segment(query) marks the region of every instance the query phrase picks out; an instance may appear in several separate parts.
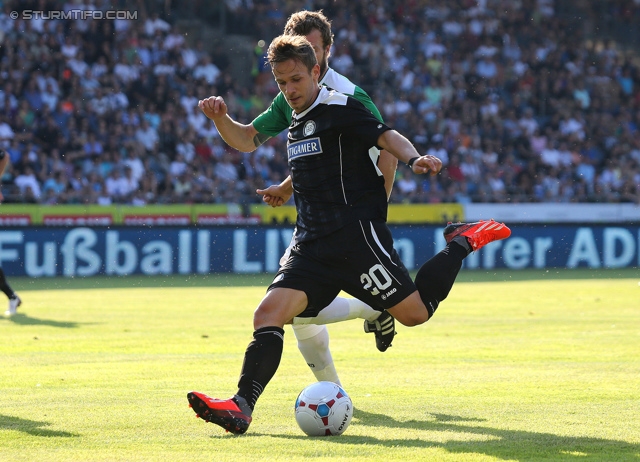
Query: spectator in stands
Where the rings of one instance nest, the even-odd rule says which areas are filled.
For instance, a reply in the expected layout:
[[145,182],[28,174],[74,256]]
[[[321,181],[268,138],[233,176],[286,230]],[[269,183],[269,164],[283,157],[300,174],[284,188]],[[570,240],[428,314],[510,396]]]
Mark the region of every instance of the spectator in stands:
[[24,167],[23,173],[17,175],[14,181],[15,185],[19,188],[20,194],[27,198],[33,197],[36,201],[40,199],[42,190],[41,191],[41,186],[34,172],[33,168],[29,165]]
[[399,194],[403,201],[410,202],[415,202],[418,190],[418,183],[415,177],[412,172],[408,169],[402,168],[399,172],[399,177],[394,184],[394,190],[397,190]]
[[170,24],[165,21],[159,17],[158,11],[153,11],[150,17],[145,20],[144,25],[144,30],[145,34],[149,37],[155,36],[157,31],[164,32],[168,32],[171,28]]
[[138,129],[137,129],[135,133],[136,141],[140,143],[147,151],[153,151],[158,143],[159,139],[157,131],[150,124],[147,120],[143,118]]
[[237,168],[232,161],[231,153],[226,149],[222,158],[216,165],[214,169],[215,177],[223,183],[228,183],[231,185],[238,180],[239,176]]
[[[0,149],[6,148],[10,145],[10,141],[14,139],[14,134],[13,130],[9,124],[7,123],[6,116],[0,113]],[[8,101],[9,96],[8,95],[4,98]]]
[[106,192],[112,201],[118,203],[125,203],[127,196],[130,192],[129,184],[126,178],[122,174],[120,168],[113,168],[105,180],[105,184]]
[[193,78],[197,80],[203,79],[208,85],[214,85],[217,81],[219,77],[221,72],[219,68],[211,61],[211,56],[204,54],[200,59],[198,63],[193,72]]

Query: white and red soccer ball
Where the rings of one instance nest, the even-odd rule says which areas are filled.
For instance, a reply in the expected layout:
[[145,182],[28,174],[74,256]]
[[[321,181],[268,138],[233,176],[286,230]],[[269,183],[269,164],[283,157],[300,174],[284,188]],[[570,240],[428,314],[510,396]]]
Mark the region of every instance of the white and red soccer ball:
[[353,407],[351,399],[343,389],[333,382],[321,381],[308,386],[301,391],[296,400],[295,407],[295,415],[297,423],[303,432],[310,436],[333,436],[342,434],[350,424],[353,414]]

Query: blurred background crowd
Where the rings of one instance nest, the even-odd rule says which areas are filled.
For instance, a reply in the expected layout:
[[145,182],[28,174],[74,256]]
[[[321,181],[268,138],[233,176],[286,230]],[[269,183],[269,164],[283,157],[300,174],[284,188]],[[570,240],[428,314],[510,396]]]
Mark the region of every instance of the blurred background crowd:
[[[444,161],[443,173],[435,177],[418,176],[399,165],[392,203],[481,202],[640,202],[640,77],[637,56],[640,4],[638,0],[585,1],[523,0],[393,0],[307,1],[242,0],[173,2],[101,0],[0,0],[0,144],[12,161],[1,181],[6,202],[51,204],[260,203],[254,189],[279,182],[287,176],[286,133],[270,140],[251,154],[229,148],[197,106],[198,99],[213,95],[224,95],[233,118],[246,124],[268,107],[277,90],[263,56],[271,39],[282,32],[287,16],[301,9],[322,10],[332,22],[335,41],[328,64],[368,92],[388,124],[408,137],[422,154],[434,154]],[[24,19],[27,11],[76,11],[65,19],[43,19],[47,14]],[[77,11],[119,11],[118,19],[108,20],[78,15]],[[225,37],[252,44],[251,53],[240,53]],[[238,72],[237,60],[249,61],[250,72]],[[203,28],[222,38],[213,47]],[[135,19],[120,13],[137,12]]]

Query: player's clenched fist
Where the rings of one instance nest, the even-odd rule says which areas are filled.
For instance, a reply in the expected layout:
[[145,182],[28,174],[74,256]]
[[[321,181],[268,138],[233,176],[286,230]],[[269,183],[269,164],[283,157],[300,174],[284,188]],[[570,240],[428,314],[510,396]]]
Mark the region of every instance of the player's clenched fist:
[[440,172],[442,168],[442,161],[438,158],[434,156],[430,155],[426,155],[418,158],[413,162],[412,169],[415,173],[422,174],[429,173],[433,176]]
[[227,106],[222,97],[218,96],[211,96],[198,102],[199,107],[208,118],[212,119],[216,119],[225,116],[227,113]]

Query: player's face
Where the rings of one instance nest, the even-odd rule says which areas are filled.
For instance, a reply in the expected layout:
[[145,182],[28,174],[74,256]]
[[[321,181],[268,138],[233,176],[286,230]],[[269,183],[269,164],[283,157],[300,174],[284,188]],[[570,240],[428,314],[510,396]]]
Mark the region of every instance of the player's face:
[[324,47],[321,34],[318,29],[313,29],[312,32],[305,36],[308,41],[309,41],[313,48],[319,65],[320,65],[320,76],[324,76],[325,73],[328,67],[328,59],[330,50],[330,46]]
[[311,105],[317,96],[319,89],[318,84],[318,80],[320,69],[318,63],[309,71],[301,61],[290,59],[276,65],[272,70],[277,84],[280,90],[286,98],[287,102],[296,113],[301,113]]

